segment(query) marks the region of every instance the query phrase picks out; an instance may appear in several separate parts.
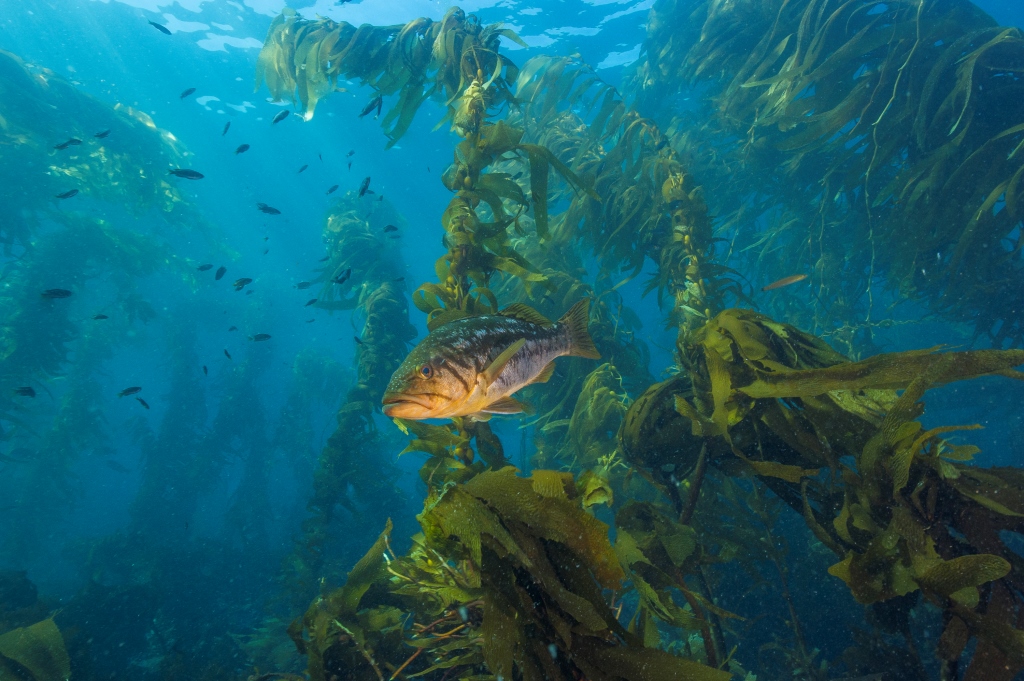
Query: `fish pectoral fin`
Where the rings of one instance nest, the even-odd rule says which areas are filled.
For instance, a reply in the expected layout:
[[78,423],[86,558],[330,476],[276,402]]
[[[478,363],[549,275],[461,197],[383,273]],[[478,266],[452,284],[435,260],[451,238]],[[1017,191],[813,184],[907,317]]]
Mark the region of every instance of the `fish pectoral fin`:
[[554,361],[548,363],[530,383],[546,383],[554,373],[555,367]]
[[482,411],[487,413],[506,414],[526,413],[530,414],[534,413],[533,407],[512,397],[508,396],[500,399],[484,407]]
[[525,338],[521,338],[513,343],[494,359],[490,365],[486,368],[482,374],[483,383],[488,386],[492,384],[514,355],[524,346],[526,342]]
[[482,422],[488,421],[492,418],[492,414],[487,412],[482,411],[470,414],[465,417],[473,421]]

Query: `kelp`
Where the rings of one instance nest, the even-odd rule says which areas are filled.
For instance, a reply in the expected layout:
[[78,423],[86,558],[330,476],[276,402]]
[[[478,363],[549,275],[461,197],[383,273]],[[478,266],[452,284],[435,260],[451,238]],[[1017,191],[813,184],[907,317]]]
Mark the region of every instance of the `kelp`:
[[[647,60],[638,67],[629,88],[668,130],[673,146],[690,159],[694,171],[720,188],[714,201],[724,218],[721,231],[739,253],[749,248],[747,261],[765,283],[798,272],[808,273],[820,304],[814,315],[822,331],[859,323],[868,332],[879,319],[880,288],[899,296],[925,300],[938,315],[970,324],[997,346],[1022,344],[1024,329],[1006,312],[1021,304],[1021,196],[1024,174],[1024,108],[1020,104],[1019,72],[1024,61],[1024,37],[1017,28],[1003,28],[968,1],[934,2],[907,0],[872,5],[848,0],[755,1],[723,4],[699,0],[662,0],[655,5],[648,25]],[[690,83],[706,89],[710,102],[690,116],[673,110],[668,99]],[[779,209],[782,220],[763,224],[767,211]],[[762,258],[769,251],[781,257]]]
[[64,681],[71,676],[71,666],[61,633],[52,619],[47,619],[30,626],[12,630],[0,635],[0,681]]

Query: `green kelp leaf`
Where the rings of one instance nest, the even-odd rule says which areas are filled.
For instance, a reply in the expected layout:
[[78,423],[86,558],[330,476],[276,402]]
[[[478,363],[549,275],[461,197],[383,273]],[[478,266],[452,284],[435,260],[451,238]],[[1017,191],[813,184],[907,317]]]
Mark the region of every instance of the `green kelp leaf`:
[[[594,678],[616,678],[628,681],[728,681],[733,677],[730,672],[713,668],[657,649],[608,645],[590,638],[574,640],[574,659],[579,661],[584,672]],[[584,667],[584,661],[592,663]]]
[[356,564],[349,573],[345,585],[333,593],[327,598],[331,611],[337,613],[338,618],[349,618],[355,615],[358,609],[360,600],[375,580],[386,574],[386,565],[383,557],[386,549],[389,536],[393,528],[392,522],[389,518],[386,522],[384,529],[375,542],[367,552]]
[[1004,558],[990,554],[962,556],[937,564],[918,577],[918,581],[922,586],[943,596],[949,596],[963,589],[980,586],[988,582],[1003,578],[1010,572],[1011,566]]
[[[33,681],[66,681],[71,675],[70,662],[61,633],[51,618],[29,626],[12,630],[0,636],[0,656],[14,661],[32,673]],[[0,658],[0,680],[20,681],[23,676],[8,671],[7,665]]]
[[[464,490],[467,483],[448,489],[418,517],[429,540],[445,543],[452,537],[468,550],[469,557],[478,567],[482,564],[482,543],[485,537],[500,556],[513,556],[518,563],[528,567],[532,564],[492,510],[475,496]],[[497,474],[488,470],[471,479],[470,483],[484,476]]]

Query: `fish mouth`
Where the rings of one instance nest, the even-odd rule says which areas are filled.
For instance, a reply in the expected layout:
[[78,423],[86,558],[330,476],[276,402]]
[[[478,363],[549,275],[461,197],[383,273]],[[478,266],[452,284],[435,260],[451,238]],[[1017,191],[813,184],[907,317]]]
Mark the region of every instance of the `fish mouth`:
[[427,397],[413,394],[399,393],[385,393],[382,401],[384,414],[389,415],[393,412],[412,407],[419,407],[425,409],[431,409],[431,405]]

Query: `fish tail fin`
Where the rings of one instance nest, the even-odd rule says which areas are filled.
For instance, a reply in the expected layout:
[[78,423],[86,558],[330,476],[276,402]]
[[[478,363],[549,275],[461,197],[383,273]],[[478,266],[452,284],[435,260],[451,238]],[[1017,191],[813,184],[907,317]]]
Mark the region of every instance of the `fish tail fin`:
[[600,359],[600,354],[590,336],[588,328],[590,299],[586,298],[576,303],[558,320],[558,324],[564,327],[568,339],[569,355],[595,359]]

